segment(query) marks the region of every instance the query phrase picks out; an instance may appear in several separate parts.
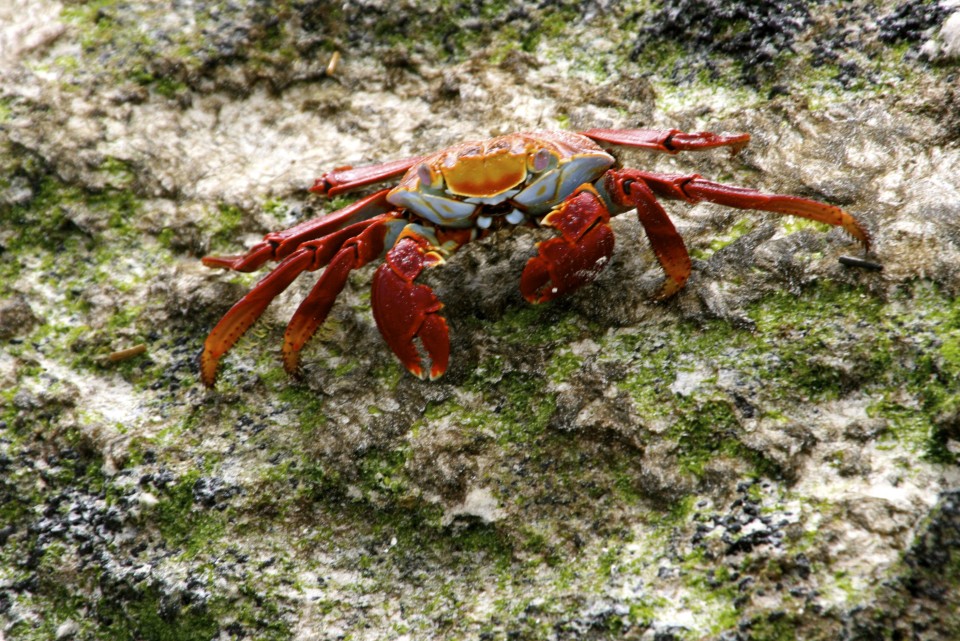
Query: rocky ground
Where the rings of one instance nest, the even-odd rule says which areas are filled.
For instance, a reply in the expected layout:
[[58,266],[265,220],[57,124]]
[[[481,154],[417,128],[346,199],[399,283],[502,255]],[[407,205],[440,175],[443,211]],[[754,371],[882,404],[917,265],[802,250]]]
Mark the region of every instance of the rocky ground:
[[[502,1],[428,2],[9,0],[0,11],[0,639],[890,639],[960,638],[960,237],[960,4],[954,1]],[[530,128],[641,127],[751,132],[752,144],[736,157],[721,151],[662,157],[635,151],[617,154],[623,163],[839,203],[871,230],[879,271],[842,265],[839,256],[864,254],[843,232],[808,222],[705,205],[667,205],[695,260],[688,287],[665,304],[652,301],[662,275],[634,216],[616,218],[617,252],[596,283],[561,301],[532,307],[519,297],[517,279],[541,232],[515,229],[467,246],[428,280],[444,301],[453,336],[453,364],[442,380],[424,383],[406,374],[383,345],[370,314],[370,266],[353,275],[326,325],[305,352],[302,379],[287,377],[277,354],[286,322],[314,280],[307,274],[284,293],[226,359],[215,391],[200,386],[196,360],[207,331],[258,278],[204,268],[203,254],[240,252],[267,233],[353,201],[309,196],[304,189],[326,168],[419,155],[459,141]]]

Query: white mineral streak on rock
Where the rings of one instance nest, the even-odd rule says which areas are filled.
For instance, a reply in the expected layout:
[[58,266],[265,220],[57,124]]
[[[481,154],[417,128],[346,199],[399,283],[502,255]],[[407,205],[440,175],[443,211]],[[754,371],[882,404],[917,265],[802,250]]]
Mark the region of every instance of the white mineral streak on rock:
[[[819,406],[815,430],[822,439],[815,454],[809,457],[793,491],[815,504],[834,506],[825,512],[820,506],[802,508],[805,531],[818,533],[831,532],[831,573],[822,575],[821,580],[827,581],[822,598],[824,603],[847,604],[854,594],[849,590],[830,583],[832,577],[845,576],[856,592],[879,580],[899,558],[912,533],[936,502],[938,490],[952,484],[937,469],[921,462],[919,452],[910,460],[905,459],[903,449],[886,447],[882,441],[872,440],[860,446],[837,438],[850,424],[868,419],[869,399],[839,401]],[[864,474],[840,474],[836,467],[824,463],[827,453],[837,454],[836,447],[841,447],[865,460],[869,471]],[[858,447],[855,453],[849,450]]]
[[960,58],[960,11],[955,11],[944,23],[940,34],[943,41],[943,53],[945,57],[954,58]]
[[486,523],[492,523],[504,517],[504,512],[499,506],[499,502],[493,495],[489,488],[483,487],[479,488],[472,488],[467,494],[463,502],[446,510],[443,518],[444,524],[449,524],[458,516],[474,516]]
[[57,380],[76,386],[78,403],[84,410],[80,419],[81,425],[93,425],[112,428],[119,425],[132,429],[138,429],[144,421],[146,413],[140,398],[133,386],[119,377],[109,376],[92,376],[88,373],[81,375],[54,361],[45,361],[41,363],[45,371]]
[[920,50],[923,55],[930,59],[944,58],[949,59],[960,59],[960,0],[942,0],[940,4],[942,9],[954,9],[953,13],[946,17],[938,33],[932,38],[923,44]]
[[677,372],[675,380],[670,387],[670,391],[681,396],[689,396],[705,381],[714,374],[705,367],[699,365],[693,370],[681,370]]
[[61,9],[61,3],[41,0],[5,0],[0,5],[0,67],[6,67],[18,61],[21,55],[49,44],[56,40],[65,30],[65,26],[56,19]]
[[[71,619],[69,619],[61,624],[56,628],[55,637],[58,641],[71,638],[80,630],[79,624]],[[2,641],[2,632],[0,632],[0,641]]]

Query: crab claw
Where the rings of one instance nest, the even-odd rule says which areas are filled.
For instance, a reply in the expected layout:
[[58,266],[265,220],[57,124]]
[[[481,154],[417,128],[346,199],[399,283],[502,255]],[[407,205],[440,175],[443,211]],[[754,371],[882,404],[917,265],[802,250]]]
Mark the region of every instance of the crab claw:
[[[384,263],[376,270],[372,286],[372,311],[381,333],[389,346],[408,371],[417,377],[435,379],[445,373],[449,360],[449,333],[446,321],[438,312],[443,306],[430,287],[413,283],[424,268],[439,264],[443,260],[425,239],[412,232],[401,238],[387,254]],[[429,373],[424,369],[423,356],[429,357]]]
[[575,290],[587,283],[593,281],[606,265],[614,246],[614,236],[609,224],[609,212],[592,185],[584,185],[559,207],[543,218],[540,224],[558,229],[561,236],[537,244],[538,254],[528,261],[521,276],[520,289],[525,299],[532,303],[542,303]]

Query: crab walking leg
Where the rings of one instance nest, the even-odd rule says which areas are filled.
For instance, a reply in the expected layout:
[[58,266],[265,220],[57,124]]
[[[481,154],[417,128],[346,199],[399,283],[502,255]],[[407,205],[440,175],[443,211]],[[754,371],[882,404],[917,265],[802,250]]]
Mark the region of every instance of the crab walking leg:
[[751,189],[717,183],[702,179],[698,174],[686,175],[652,173],[629,169],[622,169],[611,172],[624,180],[637,180],[645,182],[655,194],[664,197],[683,200],[690,203],[705,201],[740,209],[752,209],[806,218],[819,222],[841,227],[869,251],[871,240],[869,233],[856,219],[839,207],[799,197],[764,193]]
[[[436,379],[446,371],[449,359],[449,333],[446,321],[438,312],[444,306],[428,286],[413,283],[425,268],[441,264],[443,260],[435,245],[411,225],[406,228],[394,246],[387,252],[384,264],[377,269],[372,282],[372,311],[378,327],[388,345],[410,373],[420,378]],[[425,371],[420,347],[430,361],[429,374]],[[450,247],[448,252],[455,251],[457,247]]]
[[750,134],[717,134],[709,132],[687,133],[675,129],[665,130],[637,129],[591,129],[580,133],[595,141],[621,146],[656,150],[664,153],[673,154],[683,151],[705,150],[720,147],[729,147],[732,153],[737,153],[749,143]]
[[384,219],[369,226],[360,234],[347,241],[332,258],[309,294],[302,302],[291,319],[285,333],[282,351],[285,370],[292,375],[298,371],[301,350],[325,320],[336,299],[345,285],[350,272],[367,264],[382,254],[386,237],[395,226],[407,224],[404,219],[384,217]]
[[262,279],[223,316],[207,337],[201,357],[201,381],[210,388],[214,385],[220,358],[224,355],[262,314],[272,300],[285,290],[302,272],[315,270],[325,265],[347,240],[362,233],[367,228],[392,216],[384,215],[373,219],[355,224],[335,234],[305,243],[298,249],[285,258],[279,265]]
[[537,244],[538,254],[528,261],[521,276],[520,285],[521,292],[525,299],[532,303],[542,303],[575,290],[587,283],[593,281],[606,265],[614,247],[614,236],[609,223],[610,216],[606,206],[594,187],[587,184],[580,187],[560,205],[542,219],[541,224],[559,230],[560,236]]
[[653,252],[665,273],[666,279],[655,298],[662,300],[668,298],[676,293],[684,286],[690,275],[692,267],[690,258],[684,242],[666,212],[657,200],[653,192],[645,182],[635,179],[630,170],[610,171],[603,180],[603,186],[615,209],[619,211],[626,211],[635,207],[639,219],[649,240]]
[[427,159],[429,156],[419,156],[370,166],[355,168],[351,166],[344,166],[325,173],[317,179],[309,191],[323,195],[332,196],[363,186],[380,182],[402,175],[413,166]]
[[385,200],[390,189],[384,189],[330,214],[306,221],[286,230],[267,234],[263,240],[243,255],[223,256],[207,256],[202,259],[203,264],[210,267],[219,267],[244,272],[254,271],[267,262],[273,260],[281,260],[299,248],[302,243],[327,236],[350,225],[372,218],[395,208]]

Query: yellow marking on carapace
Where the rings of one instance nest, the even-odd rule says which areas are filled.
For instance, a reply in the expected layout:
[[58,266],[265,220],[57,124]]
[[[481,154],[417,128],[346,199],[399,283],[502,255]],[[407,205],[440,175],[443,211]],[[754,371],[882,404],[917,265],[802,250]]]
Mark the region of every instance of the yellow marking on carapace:
[[527,154],[516,155],[502,152],[496,154],[460,156],[452,167],[440,166],[448,191],[454,194],[466,197],[491,197],[517,186],[527,177]]

